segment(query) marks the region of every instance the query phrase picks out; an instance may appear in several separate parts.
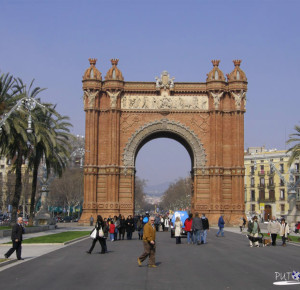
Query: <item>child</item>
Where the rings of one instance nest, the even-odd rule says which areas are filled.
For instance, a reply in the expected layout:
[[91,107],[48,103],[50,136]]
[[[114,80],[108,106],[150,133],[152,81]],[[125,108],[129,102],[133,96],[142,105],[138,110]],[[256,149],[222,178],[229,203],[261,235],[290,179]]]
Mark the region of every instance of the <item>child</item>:
[[109,226],[110,240],[113,241],[114,241],[115,226],[112,220],[110,221],[109,222]]

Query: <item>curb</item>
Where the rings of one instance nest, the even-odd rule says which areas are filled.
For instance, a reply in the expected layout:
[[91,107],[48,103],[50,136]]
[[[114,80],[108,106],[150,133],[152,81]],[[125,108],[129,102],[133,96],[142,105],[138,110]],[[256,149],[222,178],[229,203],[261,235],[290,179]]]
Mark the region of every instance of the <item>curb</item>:
[[[81,240],[87,239],[89,237],[88,235],[86,236],[81,237],[62,243],[22,243],[22,247],[25,246],[45,246],[58,245],[62,245],[60,246],[71,244]],[[10,244],[0,244],[0,246],[10,246],[10,247],[12,246],[11,242]]]
[[0,267],[3,267],[10,264],[14,263],[18,261],[17,259],[12,259],[14,260],[8,260],[0,263]]

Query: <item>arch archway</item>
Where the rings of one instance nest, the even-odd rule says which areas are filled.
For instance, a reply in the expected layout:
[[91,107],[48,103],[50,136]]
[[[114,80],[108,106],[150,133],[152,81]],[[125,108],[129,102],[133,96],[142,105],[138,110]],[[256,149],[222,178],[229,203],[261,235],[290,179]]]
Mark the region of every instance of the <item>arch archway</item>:
[[[184,146],[191,156],[193,176],[193,187],[194,195],[192,203],[192,210],[206,213],[212,223],[216,223],[220,213],[224,214],[227,223],[238,224],[240,218],[244,213],[244,122],[247,82],[244,72],[239,68],[241,61],[234,61],[235,68],[226,81],[222,72],[218,67],[220,61],[213,61],[214,68],[208,75],[206,83],[174,83],[174,78],[170,78],[168,73],[164,70],[160,78],[156,78],[156,82],[125,82],[122,74],[117,67],[118,60],[112,60],[112,65],[103,82],[100,72],[95,68],[96,60],[91,58],[91,66],[85,73],[83,78],[84,100],[84,109],[86,113],[86,150],[84,174],[84,201],[81,222],[88,223],[90,216],[100,214],[105,217],[122,214],[127,215],[134,213],[134,192],[135,158],[141,147],[151,139],[165,136],[176,140]],[[236,78],[237,72],[240,77]]]

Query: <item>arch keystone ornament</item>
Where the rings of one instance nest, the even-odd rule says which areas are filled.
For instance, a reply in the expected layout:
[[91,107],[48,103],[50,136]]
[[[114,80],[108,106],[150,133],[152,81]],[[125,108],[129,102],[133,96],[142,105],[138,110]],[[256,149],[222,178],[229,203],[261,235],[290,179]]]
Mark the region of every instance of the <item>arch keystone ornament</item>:
[[220,214],[224,214],[226,224],[238,224],[240,217],[244,215],[244,120],[247,86],[247,77],[240,67],[242,61],[234,59],[234,70],[225,76],[219,67],[220,60],[212,60],[213,68],[207,75],[206,82],[174,82],[175,78],[165,71],[152,82],[126,82],[118,65],[119,59],[111,59],[111,67],[103,80],[99,71],[96,67],[96,59],[92,58],[83,78],[84,102],[86,117],[84,188],[83,212],[80,220],[81,224],[88,224],[91,215],[95,218],[99,213],[104,217],[122,214],[126,216],[134,214],[135,163],[138,152],[147,142],[161,137],[174,139],[185,147],[191,159],[192,199],[192,211],[204,212],[212,224],[216,224]]

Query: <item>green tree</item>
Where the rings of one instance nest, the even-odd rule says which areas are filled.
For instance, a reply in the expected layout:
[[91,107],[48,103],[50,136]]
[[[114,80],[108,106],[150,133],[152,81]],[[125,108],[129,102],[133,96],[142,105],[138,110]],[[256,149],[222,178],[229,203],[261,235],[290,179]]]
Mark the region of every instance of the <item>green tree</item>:
[[300,126],[296,125],[295,126],[294,128],[295,130],[297,132],[289,135],[289,139],[286,143],[288,144],[297,142],[290,148],[289,148],[287,152],[291,152],[291,155],[288,162],[288,166],[292,166],[290,165],[296,160],[294,159],[299,158],[300,154]]
[[0,153],[12,161],[16,176],[14,195],[12,201],[12,223],[16,222],[18,208],[22,190],[22,165],[28,153],[27,141],[28,141],[26,130],[25,112],[22,109],[20,101],[24,96],[23,89],[23,84],[11,76],[7,74],[0,77],[0,92],[1,114],[2,117],[9,116],[1,128],[1,134],[0,139],[1,149]]
[[42,161],[46,163],[47,175],[48,176],[51,170],[56,174],[61,177],[62,173],[66,166],[70,153],[70,141],[72,138],[69,127],[73,126],[68,122],[69,118],[65,116],[61,116],[55,109],[57,107],[50,104],[44,104],[45,109],[41,108],[35,109],[33,126],[34,132],[31,140],[33,141],[31,155],[29,161],[29,167],[33,170],[31,195],[30,212],[29,224],[33,224],[35,205],[35,200],[37,187],[38,173],[39,167]]

